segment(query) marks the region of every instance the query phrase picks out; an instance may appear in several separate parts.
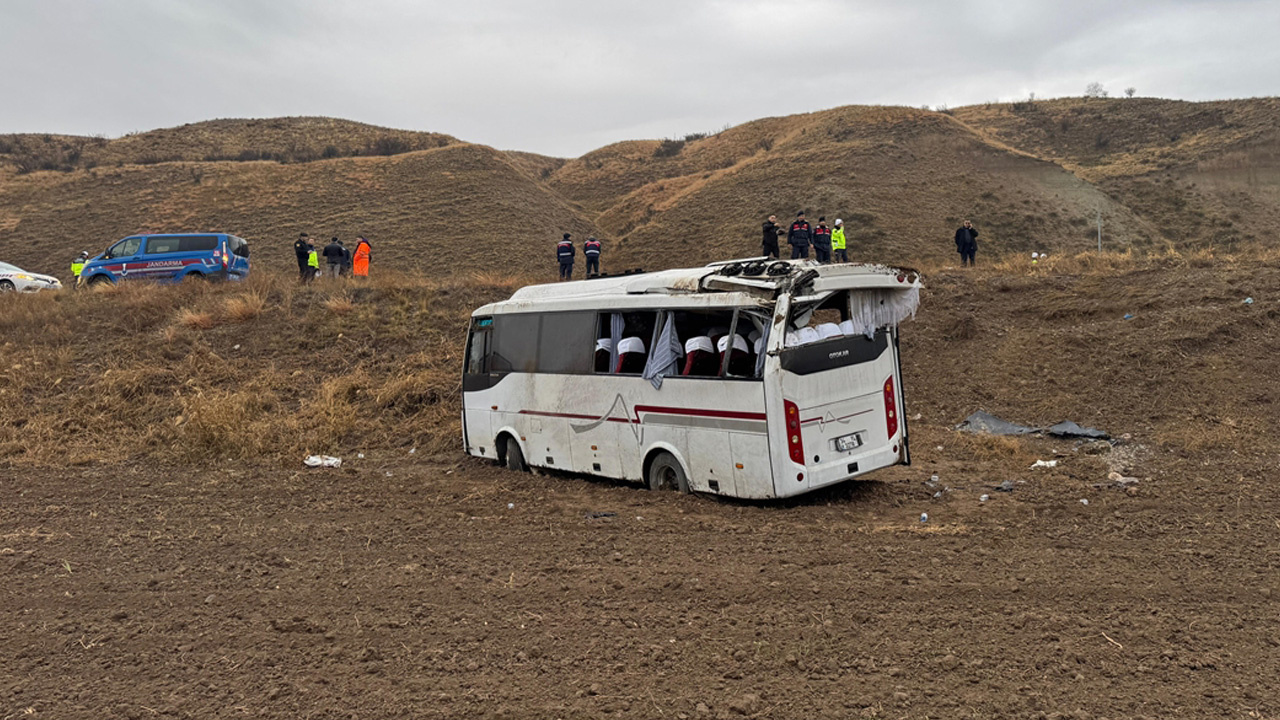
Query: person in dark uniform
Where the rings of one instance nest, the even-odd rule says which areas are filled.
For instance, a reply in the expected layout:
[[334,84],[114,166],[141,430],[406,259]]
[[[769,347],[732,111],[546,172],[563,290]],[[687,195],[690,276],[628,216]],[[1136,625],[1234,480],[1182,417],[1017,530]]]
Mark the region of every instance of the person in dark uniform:
[[563,281],[571,279],[576,250],[571,241],[571,234],[567,232],[563,234],[563,239],[557,244],[557,257],[559,265],[559,279]]
[[762,256],[776,259],[780,257],[779,253],[778,238],[785,231],[776,224],[777,215],[770,215],[763,225]]
[[809,247],[812,237],[810,226],[805,217],[804,211],[800,211],[797,215],[797,219],[792,224],[788,232],[788,242],[791,246],[791,259],[809,258]]
[[972,267],[975,263],[975,256],[977,248],[977,243],[976,239],[978,232],[972,225],[971,221],[966,219],[963,223],[962,227],[958,228],[955,235],[955,242],[959,253],[962,259],[962,266],[967,265]]
[[587,277],[592,277],[600,274],[600,258],[602,247],[601,242],[595,237],[591,235],[584,244],[584,256],[586,263],[585,272]]
[[311,246],[308,234],[304,233],[300,233],[298,240],[294,244],[296,258],[299,270],[299,278],[301,282],[305,282],[310,279],[311,269],[308,263]]
[[813,230],[813,235],[812,240],[817,261],[821,263],[825,264],[830,262],[831,249],[831,229],[826,225],[824,216],[819,218],[818,227]]

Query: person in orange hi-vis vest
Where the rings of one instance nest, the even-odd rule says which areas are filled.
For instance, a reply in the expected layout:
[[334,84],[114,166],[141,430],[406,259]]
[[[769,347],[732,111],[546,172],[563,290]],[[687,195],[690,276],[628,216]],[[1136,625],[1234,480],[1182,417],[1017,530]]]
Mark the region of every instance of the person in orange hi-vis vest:
[[357,277],[367,277],[369,272],[371,245],[367,239],[362,236],[359,237],[357,245],[353,255],[353,274]]

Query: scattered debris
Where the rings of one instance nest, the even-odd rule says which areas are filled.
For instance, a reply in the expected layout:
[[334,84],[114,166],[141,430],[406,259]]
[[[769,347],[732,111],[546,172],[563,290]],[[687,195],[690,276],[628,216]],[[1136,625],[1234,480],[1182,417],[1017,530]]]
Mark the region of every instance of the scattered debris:
[[1101,430],[1083,427],[1072,421],[1063,421],[1046,428],[1031,427],[1009,422],[982,411],[977,411],[956,426],[956,430],[997,435],[1014,436],[1041,433],[1064,438],[1077,437],[1109,440],[1109,435]]
[[515,506],[514,507],[514,503],[508,503],[507,505],[507,509],[509,510],[513,510]]
[[409,454],[412,455],[416,453],[416,447],[410,449]]
[[595,519],[616,517],[618,513],[614,512],[594,512],[586,514],[588,519]]
[[1008,493],[1013,491],[1015,487],[1015,482],[1012,480],[1006,480],[998,486],[994,488],[995,491]]
[[1108,479],[1117,487],[1123,488],[1135,485],[1141,481],[1138,478],[1130,476],[1125,476],[1118,472],[1113,471],[1108,474]]
[[1131,314],[1125,314],[1123,319],[1125,320],[1129,320],[1133,318],[1135,316]]
[[358,453],[357,455],[357,459],[364,459],[365,455],[362,453]]
[[1248,297],[1244,299],[1243,304],[1250,305],[1254,304],[1254,300],[1252,297]]
[[322,467],[337,468],[341,466],[342,462],[341,458],[323,455],[313,455],[308,457],[304,460],[304,464],[309,467]]
[[1087,506],[1089,503],[1088,499],[1083,498],[1079,500],[1080,504]]
[[923,523],[927,523],[929,519],[929,517],[927,513],[921,513],[919,522]]
[[1058,465],[1059,461],[1055,459],[1056,460],[1037,460],[1031,467],[1032,469],[1039,468],[1053,468]]
[[1064,421],[1051,426],[1044,431],[1051,436],[1058,437],[1079,437],[1106,440],[1110,437],[1106,432],[1093,428],[1089,428],[1083,427],[1072,421]]
[[988,494],[984,494],[979,497],[979,501],[984,503],[988,501],[990,496]]

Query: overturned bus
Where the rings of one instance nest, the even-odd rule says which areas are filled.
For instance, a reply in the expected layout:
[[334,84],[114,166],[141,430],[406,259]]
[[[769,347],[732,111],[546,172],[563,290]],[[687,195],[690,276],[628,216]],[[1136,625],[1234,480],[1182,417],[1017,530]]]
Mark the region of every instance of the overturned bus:
[[866,264],[819,265],[809,261],[752,260],[716,263],[709,266],[526,287],[472,313],[463,374],[462,438],[467,452],[522,471],[531,466],[645,482],[652,489],[669,488],[744,498],[772,498],[798,495],[910,459],[898,343],[898,324],[916,312],[921,286],[916,271]]

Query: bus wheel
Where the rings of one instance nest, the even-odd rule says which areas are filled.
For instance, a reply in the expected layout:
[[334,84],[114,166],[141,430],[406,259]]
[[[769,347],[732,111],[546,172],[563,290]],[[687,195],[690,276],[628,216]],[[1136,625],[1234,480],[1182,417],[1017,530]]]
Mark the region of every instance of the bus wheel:
[[510,470],[521,472],[527,470],[524,460],[522,452],[518,444],[514,439],[506,438],[504,445],[505,466]]
[[647,481],[650,490],[677,490],[684,494],[690,492],[687,476],[678,462],[670,453],[662,452],[655,457],[650,466]]

